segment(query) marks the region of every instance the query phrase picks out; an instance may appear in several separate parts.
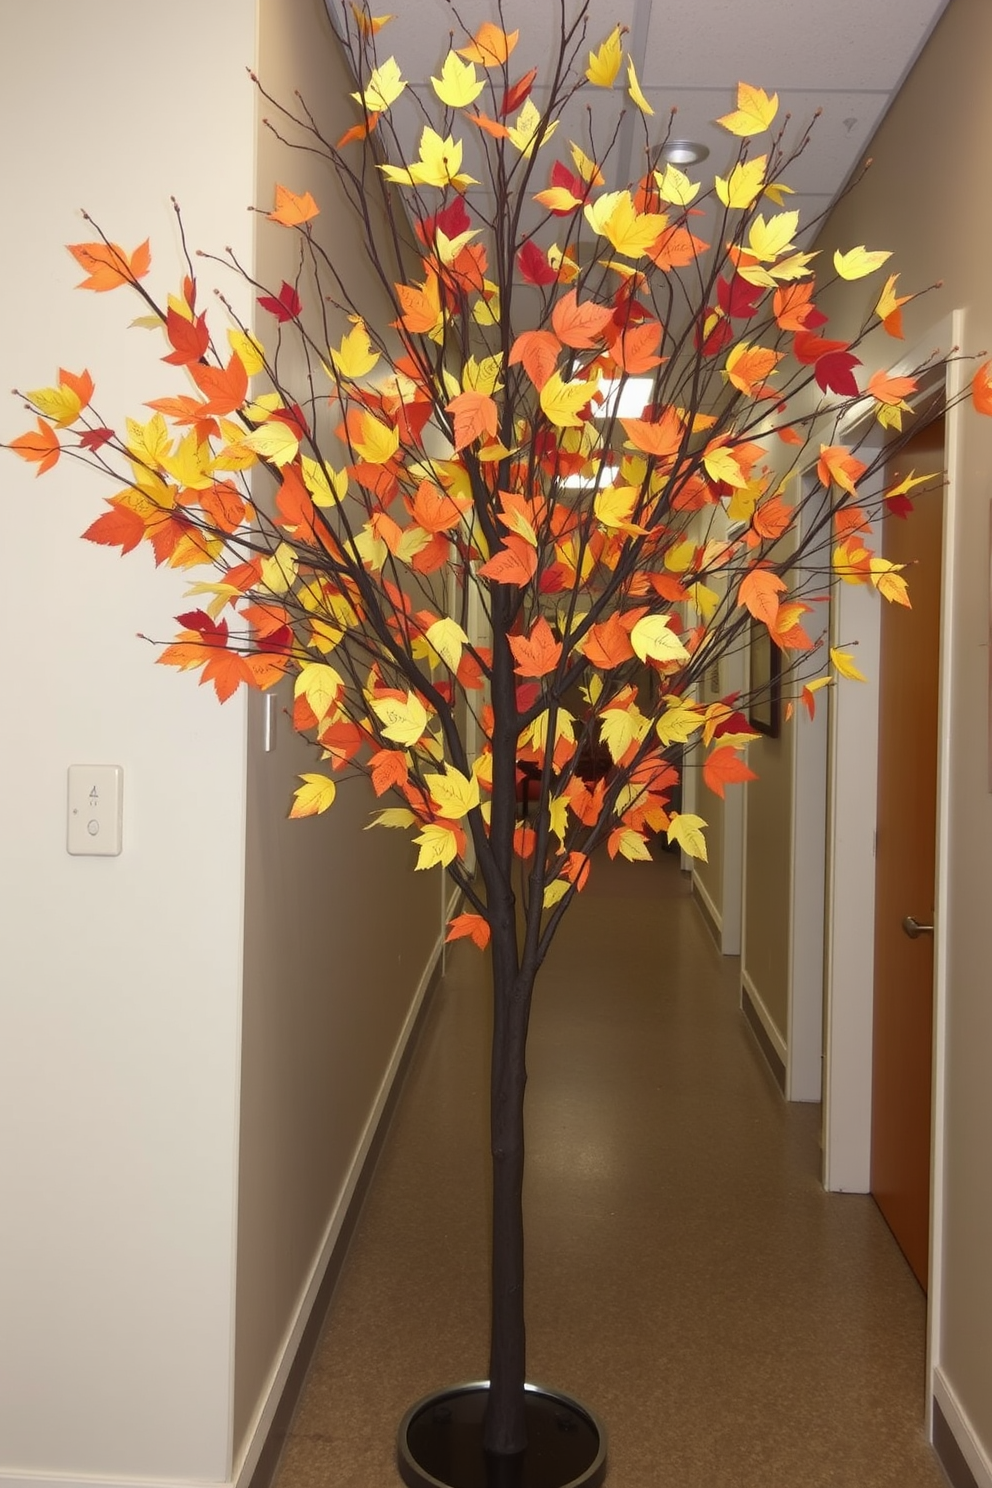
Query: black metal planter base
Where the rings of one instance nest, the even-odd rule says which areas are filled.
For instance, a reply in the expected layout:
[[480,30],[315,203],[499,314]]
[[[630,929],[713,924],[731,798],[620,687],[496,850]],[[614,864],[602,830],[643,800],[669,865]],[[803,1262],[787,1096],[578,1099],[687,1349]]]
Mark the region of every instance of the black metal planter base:
[[404,1416],[398,1432],[398,1467],[407,1488],[601,1488],[606,1473],[606,1442],[604,1428],[586,1408],[563,1394],[527,1383],[525,1407],[528,1445],[524,1452],[511,1457],[487,1455],[482,1446],[483,1421],[488,1393],[488,1382],[474,1382],[437,1392],[416,1403]]

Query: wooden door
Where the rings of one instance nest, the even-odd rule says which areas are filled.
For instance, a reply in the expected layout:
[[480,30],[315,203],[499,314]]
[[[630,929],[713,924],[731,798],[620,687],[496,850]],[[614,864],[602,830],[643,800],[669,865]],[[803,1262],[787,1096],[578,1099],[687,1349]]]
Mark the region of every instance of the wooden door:
[[[907,917],[932,928],[935,888],[942,491],[936,488],[919,495],[909,520],[885,514],[882,547],[885,558],[905,564],[912,609],[884,603],[882,616],[876,882],[872,1126],[872,1193],[921,1285],[926,1289],[929,1251],[932,1079],[933,935],[929,928],[912,938],[904,926]],[[942,472],[944,463],[944,419],[940,417],[918,433],[886,470],[887,487],[908,472]]]

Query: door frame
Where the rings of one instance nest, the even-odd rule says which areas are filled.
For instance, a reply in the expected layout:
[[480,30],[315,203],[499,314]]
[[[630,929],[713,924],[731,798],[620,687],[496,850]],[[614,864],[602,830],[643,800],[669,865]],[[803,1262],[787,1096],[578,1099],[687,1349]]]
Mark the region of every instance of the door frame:
[[[874,828],[877,788],[878,688],[871,680],[868,684],[841,684],[831,699],[828,799],[825,989],[824,1150],[823,1182],[828,1191],[868,1192],[870,1188],[871,1077],[874,921]],[[947,727],[951,712],[951,656],[956,641],[950,598],[958,522],[958,490],[967,367],[960,359],[947,365],[945,377],[945,470],[939,676],[934,971],[934,1003],[929,1272],[927,1346],[927,1430],[931,1428],[933,1368],[940,1331],[943,1218],[946,1038],[948,977],[947,912],[951,778]],[[858,666],[872,678],[878,678],[879,611],[860,586],[837,585],[831,608],[831,644],[858,636]],[[936,346],[960,346],[965,340],[964,310],[957,309],[933,325],[892,371],[905,374]],[[860,420],[856,411],[841,429],[848,436]]]

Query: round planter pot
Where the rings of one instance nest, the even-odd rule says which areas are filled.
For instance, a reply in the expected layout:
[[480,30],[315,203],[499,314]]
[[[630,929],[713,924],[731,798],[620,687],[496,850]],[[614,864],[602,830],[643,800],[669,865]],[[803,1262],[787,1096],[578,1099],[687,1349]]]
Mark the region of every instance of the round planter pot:
[[488,1393],[488,1382],[473,1382],[434,1393],[412,1406],[402,1420],[398,1435],[398,1467],[406,1488],[601,1488],[606,1474],[606,1439],[604,1429],[588,1409],[566,1395],[530,1383],[525,1386],[528,1445],[523,1452],[511,1457],[488,1455],[482,1447],[483,1423]]

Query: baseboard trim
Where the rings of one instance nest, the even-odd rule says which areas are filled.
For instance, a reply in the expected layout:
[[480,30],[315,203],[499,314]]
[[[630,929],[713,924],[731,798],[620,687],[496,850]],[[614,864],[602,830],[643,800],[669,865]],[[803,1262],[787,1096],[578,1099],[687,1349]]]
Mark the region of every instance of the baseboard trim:
[[697,874],[693,872],[691,876],[691,884],[693,897],[704,921],[718,949],[722,950],[722,917],[707,890]]
[[787,1047],[746,970],[742,974],[741,997],[742,1010],[763,1055],[777,1083],[784,1094],[786,1087],[786,1067]]
[[932,1441],[935,1452],[953,1488],[992,1488],[992,1461],[982,1445],[967,1415],[939,1366],[933,1372],[933,1418]]
[[[442,929],[420,980],[327,1230],[298,1312],[235,1465],[231,1481],[234,1488],[271,1488],[336,1284],[372,1177],[430,996],[443,973],[445,942]],[[461,897],[457,890],[446,903],[445,919],[449,918]]]

